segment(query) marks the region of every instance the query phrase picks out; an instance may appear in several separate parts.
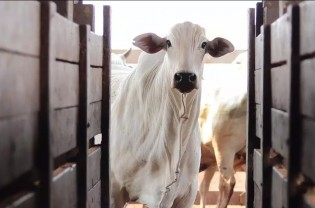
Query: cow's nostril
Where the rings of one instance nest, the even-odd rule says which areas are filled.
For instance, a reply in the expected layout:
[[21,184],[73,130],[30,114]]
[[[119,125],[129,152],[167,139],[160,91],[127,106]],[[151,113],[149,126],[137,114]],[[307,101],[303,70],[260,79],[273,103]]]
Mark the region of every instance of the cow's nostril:
[[189,77],[189,81],[193,83],[194,82],[195,82],[197,77],[196,76],[196,75],[192,73]]
[[174,76],[174,80],[178,83],[179,81],[180,83],[182,79],[182,75],[178,73],[177,72]]

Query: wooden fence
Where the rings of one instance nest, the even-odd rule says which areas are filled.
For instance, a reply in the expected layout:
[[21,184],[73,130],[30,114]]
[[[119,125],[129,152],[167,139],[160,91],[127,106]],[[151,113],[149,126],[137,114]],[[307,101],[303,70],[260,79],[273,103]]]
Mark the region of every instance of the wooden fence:
[[[89,207],[109,207],[109,152],[108,147],[109,105],[110,21],[110,7],[104,5],[104,36],[98,36],[91,31],[91,26],[84,24],[94,19],[85,18],[74,10],[74,15],[69,15],[69,8],[79,10],[92,5],[81,5],[73,6],[66,1],[67,11],[57,3],[46,1],[0,1],[0,150],[2,157],[0,161],[0,207],[27,208],[25,207],[54,208]],[[103,134],[103,141],[101,145],[95,145],[92,138],[99,134]],[[83,24],[73,23],[72,18],[77,20]]]
[[247,190],[247,207],[298,208],[315,207],[315,80],[315,44],[314,40],[315,34],[315,2],[305,1],[298,4],[289,6],[287,12],[270,24],[263,24],[263,14],[262,3],[258,3],[256,8],[249,11],[249,77],[248,81],[249,105],[248,125]]

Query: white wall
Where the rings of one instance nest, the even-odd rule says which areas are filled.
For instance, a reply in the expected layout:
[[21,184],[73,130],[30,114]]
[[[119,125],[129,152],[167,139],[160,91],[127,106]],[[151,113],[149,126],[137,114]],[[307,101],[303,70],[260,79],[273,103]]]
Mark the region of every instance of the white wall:
[[103,18],[102,13],[103,5],[111,5],[111,11],[112,49],[125,49],[130,47],[134,37],[145,32],[153,32],[161,36],[165,35],[171,26],[177,23],[185,21],[190,21],[198,24],[206,28],[207,34],[209,39],[219,36],[229,39],[234,45],[237,50],[243,50],[247,48],[247,11],[249,7],[254,8],[258,1],[83,1],[87,4],[94,4],[96,12],[96,34],[102,34],[102,26]]

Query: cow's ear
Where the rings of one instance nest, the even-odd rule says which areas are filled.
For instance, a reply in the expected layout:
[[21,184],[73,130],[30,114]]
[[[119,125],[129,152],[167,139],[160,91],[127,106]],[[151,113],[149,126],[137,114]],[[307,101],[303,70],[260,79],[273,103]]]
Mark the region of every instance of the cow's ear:
[[164,38],[162,38],[153,33],[146,33],[138,36],[133,39],[133,45],[137,46],[138,47],[142,50],[146,52],[151,54],[156,53],[165,48],[166,46],[166,39]]
[[216,57],[220,57],[226,54],[234,51],[234,47],[232,43],[229,41],[223,38],[216,38],[211,41],[208,41],[206,48],[207,51],[211,56]]

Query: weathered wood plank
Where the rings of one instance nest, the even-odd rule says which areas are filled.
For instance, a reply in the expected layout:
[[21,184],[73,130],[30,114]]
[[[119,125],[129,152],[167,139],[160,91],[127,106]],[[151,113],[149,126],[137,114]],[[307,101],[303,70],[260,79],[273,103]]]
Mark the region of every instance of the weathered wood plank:
[[301,71],[300,69],[301,75],[300,73],[301,79],[300,85],[301,107],[301,113],[306,116],[315,119],[315,107],[314,103],[315,97],[315,83],[313,77],[315,77],[315,58],[311,59],[307,59],[301,62]]
[[255,102],[258,104],[262,104],[262,74],[262,70],[255,70]]
[[92,32],[90,34],[90,64],[93,66],[100,66],[100,68],[103,64],[102,62],[103,48],[103,43],[102,36],[97,35]]
[[3,208],[32,208],[36,207],[36,196],[34,192],[20,192],[11,197],[0,202],[0,207]]
[[52,191],[51,195],[53,203],[52,208],[59,208],[63,207],[72,208],[76,208],[77,206],[77,186],[76,182],[77,178],[77,168],[75,164],[72,164],[68,163],[60,167],[53,171],[52,187]]
[[0,36],[0,50],[2,49],[30,55],[39,56],[40,40],[40,6],[39,2],[35,1],[26,2],[22,1],[0,1],[0,12],[1,16],[0,21],[0,29],[1,27]]
[[79,26],[71,21],[56,13],[53,19],[53,24],[52,29],[55,41],[56,53],[56,58],[58,59],[65,60],[77,63],[79,62],[79,47],[80,49],[79,40]]
[[91,31],[95,31],[95,12],[94,5],[90,4],[74,4],[73,11],[73,21],[80,25],[90,25]]
[[[37,58],[23,56],[4,52],[0,51],[0,100],[1,104],[0,109],[0,117],[16,116],[17,115],[30,113],[39,111],[39,59]],[[1,1],[0,5],[3,4]]]
[[55,2],[57,7],[57,12],[66,18],[72,21],[73,20],[73,16],[74,10],[73,1],[69,1],[69,0],[67,1],[53,0],[54,4]]
[[89,87],[90,93],[89,91],[90,96],[89,97],[89,101],[90,103],[100,101],[102,100],[102,68],[90,68],[90,74]]
[[281,154],[284,158],[288,158],[288,148],[289,128],[289,122],[288,113],[275,109],[271,109],[271,118],[272,128],[271,137],[272,147],[277,153]]
[[289,103],[290,99],[289,94],[290,96],[290,72],[288,66],[289,65],[281,65],[283,66],[276,67],[271,69],[271,86],[272,94],[271,92],[272,101],[271,105],[273,108],[288,112],[289,108]]
[[315,159],[314,155],[315,139],[314,134],[315,136],[315,121],[305,118],[302,121],[302,152],[301,159],[302,163],[301,166],[303,173],[313,180],[314,182],[315,180]]
[[300,24],[300,54],[303,55],[310,54],[315,52],[315,45],[309,43],[312,43],[314,39],[315,35],[315,29],[314,24],[309,23],[312,22],[315,18],[315,3],[312,1],[304,1],[299,4],[300,6],[300,22],[303,24]]
[[262,191],[262,184],[263,186],[262,177],[262,157],[261,150],[259,149],[254,149],[253,162],[254,163],[253,168],[254,169],[253,178],[256,184],[260,191],[261,189]]
[[51,123],[52,127],[51,132],[51,140],[52,148],[51,146],[52,156],[56,157],[76,147],[77,143],[76,139],[77,135],[78,115],[78,107],[71,107],[73,108],[69,108],[54,110],[51,114]]
[[56,60],[54,69],[52,70],[51,77],[51,94],[51,107],[54,108],[61,108],[68,107],[77,106],[79,102],[79,66],[75,64],[68,63],[57,61]]
[[101,151],[100,147],[93,147],[88,150],[88,158],[87,177],[87,190],[91,190],[100,180],[100,165],[101,155]]
[[291,32],[291,17],[287,12],[286,14],[280,17],[274,22],[271,25],[271,63],[278,63],[280,62],[287,61],[289,57]]
[[261,196],[262,196],[261,190],[256,183],[255,185],[254,183],[254,208],[262,208],[262,200]]
[[274,166],[272,172],[272,196],[271,207],[274,208],[279,208],[277,207],[286,208],[287,206],[287,170],[283,167],[279,166],[279,167]]
[[256,104],[256,136],[261,139],[262,139],[262,106],[258,104]]
[[255,69],[257,70],[262,68],[262,57],[263,47],[262,49],[263,41],[263,34],[258,35],[255,39]]
[[101,206],[101,182],[99,181],[93,188],[89,190],[88,194],[87,207],[90,208],[100,208]]
[[88,134],[87,132],[88,139],[89,139],[98,134],[101,133],[101,105],[102,107],[101,101],[99,102],[91,103],[89,106],[89,111],[88,128]]
[[33,168],[34,164],[34,155],[35,143],[38,137],[38,113],[33,113],[35,114],[31,114],[7,118],[5,119],[0,119],[0,130],[1,134],[0,145],[0,151],[2,155],[2,159],[0,161],[0,167],[2,167],[0,170],[0,187],[7,185],[15,179]]

